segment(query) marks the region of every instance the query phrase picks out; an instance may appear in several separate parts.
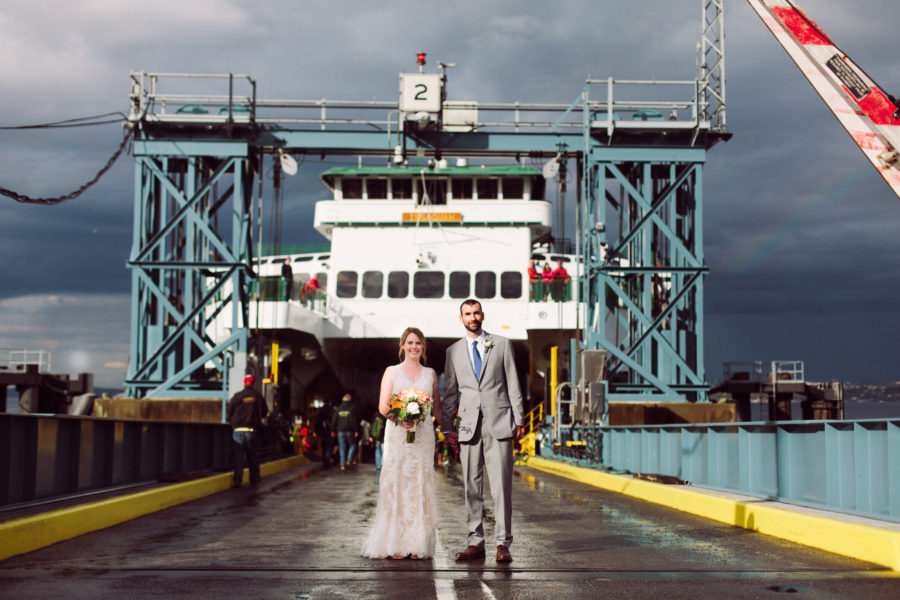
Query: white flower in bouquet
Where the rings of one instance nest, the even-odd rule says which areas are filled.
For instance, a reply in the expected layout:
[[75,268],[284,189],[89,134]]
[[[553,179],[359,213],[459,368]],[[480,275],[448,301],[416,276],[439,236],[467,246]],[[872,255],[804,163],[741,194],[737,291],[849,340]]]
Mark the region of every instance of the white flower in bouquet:
[[392,395],[388,415],[393,421],[398,422],[406,421],[412,423],[413,427],[407,431],[406,442],[412,444],[415,440],[415,425],[420,421],[424,419],[426,414],[431,411],[431,406],[433,401],[430,395],[423,391],[412,389],[408,389]]

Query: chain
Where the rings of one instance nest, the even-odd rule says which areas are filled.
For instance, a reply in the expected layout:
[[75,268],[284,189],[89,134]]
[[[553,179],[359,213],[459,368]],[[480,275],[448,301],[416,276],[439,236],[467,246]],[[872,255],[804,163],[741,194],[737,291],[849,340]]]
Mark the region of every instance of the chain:
[[66,195],[52,198],[35,198],[1,187],[0,188],[0,194],[11,198],[21,203],[39,204],[46,205],[53,205],[76,198],[93,185],[109,170],[124,150],[131,136],[129,131],[127,132],[117,150],[94,177],[76,190]]

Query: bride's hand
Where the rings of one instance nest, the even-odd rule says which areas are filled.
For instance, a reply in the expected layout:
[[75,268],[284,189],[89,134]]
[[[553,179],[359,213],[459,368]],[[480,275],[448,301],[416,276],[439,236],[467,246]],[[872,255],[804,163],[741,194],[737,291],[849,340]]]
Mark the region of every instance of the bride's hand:
[[408,431],[412,430],[415,426],[415,422],[413,421],[406,421],[406,420],[401,422],[402,426]]

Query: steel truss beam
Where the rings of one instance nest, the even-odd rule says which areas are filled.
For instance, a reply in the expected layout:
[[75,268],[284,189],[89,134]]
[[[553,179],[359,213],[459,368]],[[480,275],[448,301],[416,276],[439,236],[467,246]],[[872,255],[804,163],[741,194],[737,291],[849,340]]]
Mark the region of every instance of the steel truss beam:
[[[249,294],[252,274],[250,248],[250,219],[252,168],[247,145],[231,141],[219,143],[204,141],[199,144],[184,142],[147,152],[143,144],[135,144],[135,178],[133,244],[128,266],[132,272],[131,357],[126,382],[126,395],[136,398],[171,397],[207,397],[227,399],[232,371],[243,371],[247,351]],[[233,307],[230,334],[214,342],[208,332],[209,324],[227,307]]]
[[669,148],[671,155],[662,161],[650,151],[642,157],[619,155],[592,131],[590,120],[585,123],[582,200],[579,210],[580,231],[579,248],[587,276],[581,281],[581,294],[587,306],[584,348],[606,350],[609,354],[607,381],[609,400],[704,401],[707,387],[703,365],[703,275],[708,271],[704,263],[702,231],[702,167],[706,150],[695,148]]

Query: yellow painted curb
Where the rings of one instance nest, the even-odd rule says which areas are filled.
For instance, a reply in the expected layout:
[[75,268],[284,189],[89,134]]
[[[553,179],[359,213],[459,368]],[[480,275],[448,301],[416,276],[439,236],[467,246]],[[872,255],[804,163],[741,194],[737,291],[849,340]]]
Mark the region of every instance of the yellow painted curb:
[[[230,489],[232,477],[231,472],[157,488],[150,490],[52,511],[6,522],[0,524],[0,560],[28,552],[186,502]],[[262,464],[260,473],[265,476],[308,463],[309,459],[303,456],[294,456]]]
[[629,476],[615,475],[537,457],[530,457],[518,464],[608,490],[673,508],[707,518],[838,554],[888,567],[895,571],[900,571],[900,531],[840,520],[702,492],[691,489],[639,480]]

